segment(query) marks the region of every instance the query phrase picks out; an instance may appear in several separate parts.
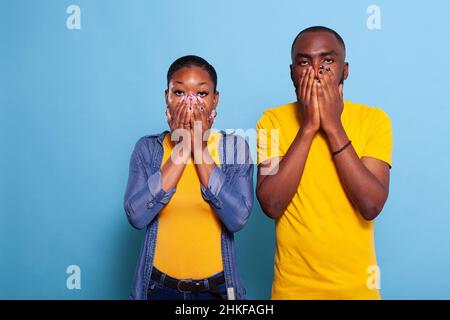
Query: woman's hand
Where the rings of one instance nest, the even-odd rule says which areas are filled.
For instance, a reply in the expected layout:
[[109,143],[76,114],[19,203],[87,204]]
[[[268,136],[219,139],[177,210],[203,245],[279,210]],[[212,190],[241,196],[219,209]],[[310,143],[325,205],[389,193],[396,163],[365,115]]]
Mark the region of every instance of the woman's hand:
[[175,131],[177,129],[190,129],[191,118],[191,114],[188,110],[187,100],[184,95],[177,103],[174,108],[174,113],[172,116],[169,106],[166,110],[167,119],[171,132]]
[[192,141],[190,132],[191,128],[191,124],[192,112],[189,112],[189,107],[187,103],[186,99],[183,95],[183,98],[178,101],[174,108],[175,115],[171,116],[169,107],[166,112],[167,119],[171,132],[171,140],[177,144],[175,151],[176,156],[180,156],[182,160],[187,158],[191,154],[192,148]]
[[213,118],[208,114],[208,109],[204,100],[200,97],[196,97],[193,104],[193,116],[191,119],[191,132],[195,147],[205,149],[207,145],[207,141],[209,136],[209,131],[211,127],[213,122]]

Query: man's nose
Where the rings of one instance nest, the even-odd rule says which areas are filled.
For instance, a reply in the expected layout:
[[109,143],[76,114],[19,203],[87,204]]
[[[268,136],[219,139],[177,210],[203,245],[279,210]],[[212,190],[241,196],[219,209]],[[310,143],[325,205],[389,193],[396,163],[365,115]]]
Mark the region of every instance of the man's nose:
[[313,68],[315,76],[317,77],[319,73],[321,66],[320,62],[316,62],[318,63],[313,63]]

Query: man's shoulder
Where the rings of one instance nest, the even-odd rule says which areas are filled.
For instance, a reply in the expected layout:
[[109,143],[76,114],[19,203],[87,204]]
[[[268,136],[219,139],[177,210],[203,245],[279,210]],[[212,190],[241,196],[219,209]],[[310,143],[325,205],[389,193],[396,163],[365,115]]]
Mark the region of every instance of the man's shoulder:
[[263,110],[263,114],[271,114],[276,116],[280,116],[289,115],[296,112],[296,111],[298,107],[298,102],[292,102],[285,104]]
[[346,100],[344,102],[346,112],[349,116],[354,117],[358,117],[364,120],[375,119],[380,119],[389,120],[389,115],[385,111],[378,107],[375,107],[360,103],[353,102]]
[[290,119],[294,120],[296,115],[296,111],[298,107],[298,103],[296,102],[293,102],[270,108],[263,110],[263,113],[260,119],[260,121],[264,121],[266,119],[271,119],[272,121],[275,119],[280,122],[282,122]]

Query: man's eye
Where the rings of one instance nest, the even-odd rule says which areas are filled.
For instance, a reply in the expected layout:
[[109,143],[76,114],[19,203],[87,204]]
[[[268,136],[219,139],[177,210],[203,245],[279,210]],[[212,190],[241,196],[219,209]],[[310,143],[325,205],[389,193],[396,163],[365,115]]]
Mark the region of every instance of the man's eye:
[[208,92],[202,91],[200,93],[199,91],[197,95],[201,97],[206,97],[208,94]]
[[176,90],[175,89],[174,94],[178,96],[182,96],[184,93],[184,92],[180,90]]
[[332,63],[335,61],[332,59],[325,59],[325,63]]
[[301,61],[297,64],[301,66],[306,66],[308,63],[308,61]]

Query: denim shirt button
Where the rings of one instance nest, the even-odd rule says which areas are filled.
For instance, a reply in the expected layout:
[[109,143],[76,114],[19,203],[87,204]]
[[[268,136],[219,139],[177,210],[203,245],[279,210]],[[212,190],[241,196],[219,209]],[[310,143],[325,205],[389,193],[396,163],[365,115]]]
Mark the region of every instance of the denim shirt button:
[[152,200],[150,203],[149,201],[147,205],[148,209],[152,209],[154,206],[154,204]]

